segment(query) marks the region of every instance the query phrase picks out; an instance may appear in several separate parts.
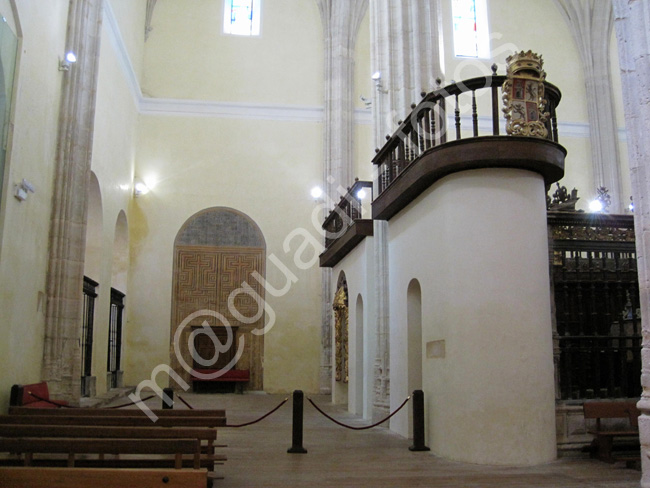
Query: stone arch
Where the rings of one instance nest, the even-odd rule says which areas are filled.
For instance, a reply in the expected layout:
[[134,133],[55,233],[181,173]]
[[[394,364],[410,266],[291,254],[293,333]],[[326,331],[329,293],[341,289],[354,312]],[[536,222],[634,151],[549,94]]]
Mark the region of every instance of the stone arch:
[[354,349],[354,365],[355,369],[354,374],[355,385],[354,392],[354,402],[355,404],[354,413],[362,416],[364,412],[363,397],[364,399],[364,366],[365,362],[364,357],[364,333],[366,325],[365,323],[364,304],[363,296],[360,292],[356,297],[355,312],[355,317],[354,338],[355,342]]
[[409,393],[417,389],[422,389],[422,296],[421,287],[419,281],[414,278],[409,282],[407,290],[407,324],[408,370],[408,388]]
[[[422,339],[422,293],[420,284],[418,280],[414,278],[409,283],[407,289],[407,362],[407,384],[409,395],[415,390],[422,390],[422,352],[423,348]],[[412,409],[408,409],[408,420],[409,438],[412,438],[413,434]]]
[[349,312],[348,287],[345,273],[341,271],[337,280],[337,284],[333,302],[334,328],[334,363],[335,367],[334,371],[333,400],[336,403],[348,403],[349,361],[349,353],[348,349],[349,339]]
[[[192,370],[200,369],[229,369],[250,370],[250,380],[246,388],[253,390],[263,390],[264,335],[258,332],[264,328],[264,288],[255,275],[265,276],[266,243],[260,228],[249,216],[235,209],[224,207],[211,207],[193,215],[181,226],[174,243],[170,360],[173,370],[189,383]],[[202,333],[204,323],[215,334],[209,343],[210,353],[202,349],[209,334]],[[192,330],[199,332],[193,340],[192,347],[188,344]],[[224,352],[224,346],[233,346]]]
[[84,275],[98,282],[100,281],[100,276],[102,261],[103,229],[103,208],[101,191],[98,179],[94,172],[91,171],[88,189],[88,213],[86,231],[86,241],[84,265]]
[[111,286],[125,294],[127,290],[127,280],[129,257],[129,235],[127,218],[125,213],[122,209],[118,215],[115,225],[115,231],[113,247],[112,272]]

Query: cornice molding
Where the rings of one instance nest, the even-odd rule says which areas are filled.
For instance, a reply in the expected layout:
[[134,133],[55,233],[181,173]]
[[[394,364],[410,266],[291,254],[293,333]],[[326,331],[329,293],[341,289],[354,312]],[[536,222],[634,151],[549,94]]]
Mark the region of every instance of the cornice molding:
[[[104,10],[104,25],[133,98],[138,113],[145,115],[197,117],[231,118],[322,123],[324,119],[324,106],[310,106],[213,101],[144,97],[122,37],[110,0],[103,2]],[[558,127],[560,136],[566,137],[589,138],[589,123],[559,122]],[[355,123],[359,125],[372,125],[372,111],[358,107],[355,111]],[[491,119],[479,117],[479,130],[484,133],[491,131]],[[626,128],[619,128],[619,140],[626,141]],[[470,127],[471,117],[462,117],[463,126]]]

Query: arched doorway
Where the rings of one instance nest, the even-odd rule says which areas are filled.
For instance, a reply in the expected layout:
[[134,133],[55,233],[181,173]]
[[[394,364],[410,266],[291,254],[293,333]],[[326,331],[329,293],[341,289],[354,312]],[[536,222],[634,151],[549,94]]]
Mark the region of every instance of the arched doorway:
[[335,382],[333,392],[333,401],[336,403],[348,403],[349,361],[348,341],[349,331],[349,310],[347,281],[342,271],[338,278],[336,291],[333,302],[334,319],[335,323],[334,332],[334,348]]
[[95,303],[98,296],[103,250],[103,210],[101,190],[97,177],[94,172],[91,172],[88,190],[88,214],[86,230],[86,240],[84,262],[83,301],[84,299],[81,336],[81,397],[94,397],[96,393],[96,374],[93,370],[93,355],[95,326],[94,322],[95,316]]
[[[246,390],[263,390],[263,365],[264,345],[263,334],[256,332],[264,328],[264,288],[255,275],[265,277],[265,240],[257,224],[248,216],[232,208],[214,207],[199,212],[188,219],[177,234],[174,246],[171,339],[179,338],[178,348],[171,344],[170,351],[172,369],[189,384],[192,371],[199,369],[225,369],[248,370],[250,375]],[[181,358],[176,356],[176,349],[180,352]],[[213,335],[206,333],[205,325]]]
[[107,388],[123,387],[122,353],[124,330],[123,331],[127,286],[127,280],[129,256],[128,239],[128,225],[125,212],[121,210],[116,221],[113,249],[110,307],[108,339],[107,366]]

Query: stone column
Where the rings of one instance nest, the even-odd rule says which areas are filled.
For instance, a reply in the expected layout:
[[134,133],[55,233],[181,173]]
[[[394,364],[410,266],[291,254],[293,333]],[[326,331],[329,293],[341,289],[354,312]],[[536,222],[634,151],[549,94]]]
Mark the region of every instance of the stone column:
[[573,36],[580,54],[585,80],[590,126],[590,134],[594,180],[591,192],[595,193],[596,188],[603,186],[608,187],[611,198],[610,212],[615,213],[622,213],[624,209],[623,203],[627,200],[622,192],[618,144],[618,130],[616,123],[609,50],[613,29],[613,14],[611,2],[598,0],[554,0],[566,21]]
[[[441,73],[438,39],[440,15],[439,0],[424,2],[403,2],[399,0],[370,0],[371,24],[371,62],[376,85],[373,107],[373,117],[376,146],[380,147],[385,143],[385,136],[395,131],[398,120],[410,113],[410,105],[422,99],[420,93],[432,91],[435,86],[435,80]],[[375,261],[375,296],[377,324],[377,352],[374,368],[374,395],[373,416],[376,420],[386,415],[390,409],[390,355],[389,338],[390,334],[389,309],[387,221],[375,221],[373,242]],[[378,194],[377,177],[375,173],[375,195]]]
[[[328,198],[336,202],[354,182],[353,164],[354,116],[354,57],[356,40],[360,24],[367,10],[368,0],[317,0],[323,27],[325,51],[325,103],[323,188]],[[332,298],[331,294],[332,268],[322,268],[322,314],[320,390],[324,393],[331,391],[331,376],[332,372],[331,357]]]
[[635,205],[634,214],[642,322],[642,363],[641,382],[643,389],[642,397],[638,405],[641,412],[639,423],[641,447],[642,471],[641,487],[650,488],[650,394],[650,230],[650,203],[647,199],[650,195],[650,139],[646,136],[650,130],[650,99],[647,95],[650,91],[650,34],[648,27],[650,20],[650,0],[613,0],[620,64],[629,153],[629,162],[633,195]]
[[45,327],[42,372],[43,379],[48,381],[55,396],[77,403],[80,397],[80,341],[83,307],[82,285],[84,273],[87,209],[87,196],[91,165],[96,93],[101,34],[103,0],[70,0],[68,19],[66,50],[75,52],[78,61],[63,73],[62,95],[59,119],[58,147],[55,164],[55,177],[49,243],[49,254],[47,284],[47,307]]

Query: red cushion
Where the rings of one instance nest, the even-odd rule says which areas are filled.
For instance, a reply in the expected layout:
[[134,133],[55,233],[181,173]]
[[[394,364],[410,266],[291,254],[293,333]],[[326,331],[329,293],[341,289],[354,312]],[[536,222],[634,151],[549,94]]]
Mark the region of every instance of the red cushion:
[[23,406],[23,407],[28,408],[38,408],[51,409],[58,408],[57,406],[52,404],[53,403],[42,401],[37,401],[24,405]]
[[[34,384],[24,385],[23,386],[22,405],[26,406],[32,403],[43,401],[39,399],[49,400],[49,392],[48,387],[46,382],[42,382]],[[32,392],[36,396],[31,395]]]
[[23,385],[22,390],[22,406],[33,408],[58,408],[58,405],[68,405],[67,401],[49,399],[49,390],[46,382],[41,382],[35,384]]
[[[221,373],[220,375],[213,378],[208,379],[202,378],[198,378],[194,377],[194,379],[198,379],[204,381],[250,381],[250,370],[236,370],[232,369]],[[219,371],[215,369],[195,369],[196,373],[203,375],[210,375]]]

